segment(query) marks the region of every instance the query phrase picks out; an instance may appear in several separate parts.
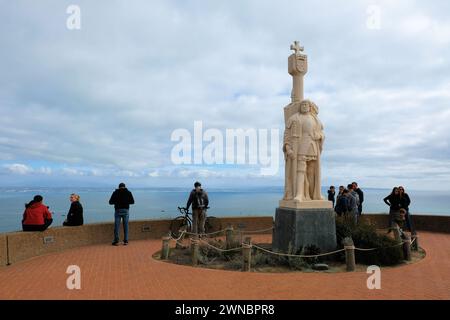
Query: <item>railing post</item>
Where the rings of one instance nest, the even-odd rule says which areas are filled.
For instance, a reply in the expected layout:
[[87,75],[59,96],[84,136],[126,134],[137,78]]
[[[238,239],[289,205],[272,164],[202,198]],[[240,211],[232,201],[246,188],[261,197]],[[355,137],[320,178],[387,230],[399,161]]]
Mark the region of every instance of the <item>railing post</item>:
[[404,259],[408,261],[411,261],[411,240],[409,236],[405,236],[405,238],[403,242],[403,247]]
[[191,238],[191,244],[192,264],[193,266],[197,266],[198,265],[199,251],[199,240],[195,238]]
[[162,237],[162,242],[161,259],[163,260],[167,260],[169,256],[169,245],[170,237],[166,236],[164,237]]
[[250,271],[251,267],[251,237],[246,237],[244,241],[242,250],[243,256],[243,271]]
[[346,271],[349,272],[355,271],[356,267],[355,256],[355,249],[354,244],[352,239],[353,238],[348,237],[344,238],[343,243],[345,251],[346,263]]
[[233,236],[233,227],[230,225],[229,224],[226,230],[226,249],[231,249],[234,241]]
[[185,235],[182,230],[181,238],[178,240],[176,242],[175,248],[178,249],[182,249],[183,247],[181,243],[183,240],[185,236]]
[[419,245],[418,240],[419,242],[418,238],[419,238],[417,234],[412,234],[412,244],[411,246],[412,250],[417,251],[419,250]]
[[392,229],[393,229],[394,235],[395,240],[398,242],[402,242],[401,234],[400,233],[400,227],[395,223]]

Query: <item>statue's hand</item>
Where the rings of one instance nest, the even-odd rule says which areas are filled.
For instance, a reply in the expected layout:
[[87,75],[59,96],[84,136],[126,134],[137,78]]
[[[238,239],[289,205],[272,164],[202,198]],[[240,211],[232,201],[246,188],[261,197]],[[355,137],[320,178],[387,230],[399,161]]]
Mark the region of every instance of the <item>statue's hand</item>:
[[294,152],[290,149],[287,151],[287,155],[289,159],[294,159],[295,157],[295,156]]
[[314,136],[314,140],[322,140],[323,139],[323,135],[320,133],[315,133]]

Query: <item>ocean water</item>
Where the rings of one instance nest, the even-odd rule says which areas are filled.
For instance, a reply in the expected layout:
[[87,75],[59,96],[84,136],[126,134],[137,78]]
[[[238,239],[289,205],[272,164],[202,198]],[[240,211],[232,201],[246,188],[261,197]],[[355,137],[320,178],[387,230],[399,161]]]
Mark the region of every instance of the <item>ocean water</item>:
[[[109,199],[113,189],[95,188],[0,188],[0,232],[4,232],[21,230],[21,221],[25,203],[30,201],[37,193],[44,197],[44,203],[49,206],[54,218],[53,226],[60,226],[65,219],[70,206],[69,197],[70,193],[77,193],[81,196],[81,200],[84,210],[84,223],[105,222],[113,222],[113,207],[108,204]],[[273,216],[283,193],[283,187],[257,187],[259,188],[219,189],[207,189],[210,201],[209,215],[218,217],[225,216]],[[139,189],[130,189],[133,193],[136,204],[130,208],[130,220],[151,219],[169,219],[178,216],[177,206],[185,206],[190,190],[175,188],[143,188]],[[450,192],[443,192],[407,190],[412,202],[410,209],[411,214],[450,215]],[[370,213],[388,213],[388,206],[381,200],[391,192],[387,189],[363,189],[365,196],[363,212]],[[326,196],[326,188],[322,193]]]

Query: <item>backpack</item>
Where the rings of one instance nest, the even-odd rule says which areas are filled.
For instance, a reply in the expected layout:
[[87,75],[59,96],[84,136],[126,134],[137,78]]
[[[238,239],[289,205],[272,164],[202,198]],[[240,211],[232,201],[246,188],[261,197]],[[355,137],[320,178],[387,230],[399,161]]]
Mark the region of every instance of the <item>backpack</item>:
[[337,200],[337,202],[335,208],[336,213],[337,213],[340,215],[346,213],[348,210],[348,201],[346,196],[340,196]]
[[195,203],[195,207],[199,209],[203,209],[206,207],[204,194],[202,190],[201,192],[195,192],[194,194],[194,198],[193,202]]

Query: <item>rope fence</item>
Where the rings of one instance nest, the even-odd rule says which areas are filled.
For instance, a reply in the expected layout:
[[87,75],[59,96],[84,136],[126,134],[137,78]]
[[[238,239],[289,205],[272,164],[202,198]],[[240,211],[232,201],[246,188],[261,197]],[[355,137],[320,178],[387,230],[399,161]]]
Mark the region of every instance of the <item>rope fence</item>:
[[344,251],[345,251],[345,247],[344,249],[340,249],[335,251],[321,254],[313,255],[301,255],[289,254],[274,252],[258,246],[253,244],[251,246],[262,251],[275,255],[291,257],[307,258],[311,258],[329,255]]
[[[228,249],[223,249],[212,245],[205,240],[200,238],[199,241],[207,246],[220,252],[225,252],[238,251],[244,248],[252,248],[252,247],[270,254],[289,257],[308,258],[320,257],[334,254],[345,251],[347,247],[333,251],[325,253],[312,255],[302,255],[283,253],[271,251],[262,247],[258,246],[254,244],[241,243],[241,246],[239,247]],[[385,247],[371,248],[364,248],[352,247],[352,249],[359,251],[371,251],[383,249],[387,249],[396,247],[401,246],[408,241],[402,241],[392,246]],[[178,241],[185,235],[183,234],[200,235],[198,234],[183,231],[180,237],[176,238],[170,237],[171,240],[173,240],[180,245],[184,245]],[[417,238],[413,238],[410,242],[411,246]],[[264,231],[271,230],[269,229],[264,229]],[[190,238],[190,239],[192,243],[192,238]]]
[[[208,233],[195,233],[186,231],[182,231],[186,234],[189,235],[202,236],[206,236],[218,234],[226,232],[229,229],[227,228]],[[233,228],[233,232],[238,233],[244,234],[261,233],[269,231],[274,229],[274,227],[270,227],[270,228],[258,230],[234,230]]]
[[[212,249],[221,253],[241,251],[243,259],[242,271],[250,271],[251,267],[252,253],[252,248],[258,251],[277,256],[297,258],[315,258],[333,255],[334,254],[345,252],[345,259],[347,267],[347,271],[355,271],[356,266],[355,257],[355,251],[367,252],[398,247],[403,245],[404,260],[411,261],[411,246],[416,242],[414,250],[418,251],[417,234],[410,237],[404,237],[398,233],[396,236],[397,243],[395,245],[375,248],[359,248],[354,246],[350,237],[350,243],[344,243],[344,247],[330,252],[314,254],[299,254],[276,252],[258,245],[251,243],[251,236],[246,236],[244,242],[242,238],[243,234],[262,233],[273,230],[273,227],[259,230],[235,230],[229,226],[228,228],[208,233],[202,234],[190,232],[184,229],[178,237],[173,237],[171,233],[167,236],[163,238],[163,249],[161,255],[162,259],[168,259],[169,253],[169,241],[174,240],[182,249],[189,247],[181,242],[187,234],[189,236],[192,260],[192,265],[196,266],[201,260],[204,264],[206,262],[200,257],[203,256],[199,253],[200,243]],[[226,231],[226,248],[222,248],[209,243],[207,239],[201,239],[205,236],[220,234]],[[230,248],[232,245],[236,246],[235,238],[236,232],[239,236],[239,241],[240,245],[236,247]]]
[[214,246],[210,244],[206,241],[202,239],[200,239],[201,242],[207,245],[207,246],[212,248],[220,252],[228,252],[235,251],[239,251],[244,247],[243,243],[242,245],[243,246],[229,249],[222,249]]

